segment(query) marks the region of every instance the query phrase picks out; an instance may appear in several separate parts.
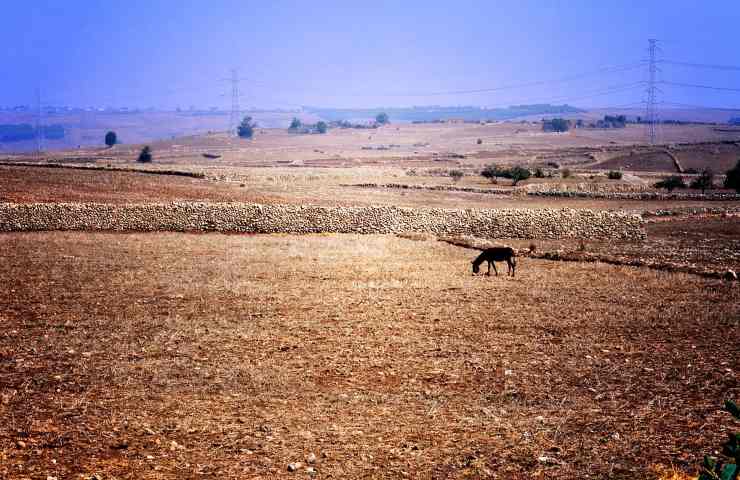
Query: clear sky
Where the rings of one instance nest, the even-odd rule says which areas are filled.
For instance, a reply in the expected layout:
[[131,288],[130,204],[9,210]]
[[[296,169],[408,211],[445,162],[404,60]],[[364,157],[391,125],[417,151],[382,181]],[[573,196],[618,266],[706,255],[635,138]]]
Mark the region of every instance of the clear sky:
[[[221,80],[229,77],[231,68],[239,68],[242,106],[281,107],[312,105],[343,107],[413,105],[463,105],[502,106],[519,103],[569,103],[581,106],[619,106],[642,101],[646,68],[636,64],[647,59],[647,38],[660,39],[662,59],[714,65],[740,65],[740,1],[736,0],[537,1],[372,1],[188,0],[75,0],[34,2],[2,0],[0,105],[33,104],[37,86],[46,104],[88,106],[229,107],[230,83]],[[662,63],[660,78],[667,81],[740,89],[740,69],[701,68]],[[714,106],[740,107],[740,93],[661,84],[661,101]],[[538,85],[483,92],[445,94],[451,92],[494,88],[541,81]],[[630,69],[603,69],[627,65]]]

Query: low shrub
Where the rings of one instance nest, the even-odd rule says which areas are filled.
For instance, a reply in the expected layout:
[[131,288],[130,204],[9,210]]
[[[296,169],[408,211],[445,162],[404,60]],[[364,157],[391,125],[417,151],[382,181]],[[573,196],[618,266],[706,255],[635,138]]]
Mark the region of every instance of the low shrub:
[[152,153],[151,152],[151,148],[148,146],[144,146],[138,157],[137,161],[143,163],[150,163],[153,159]]
[[615,171],[609,171],[607,175],[607,178],[611,180],[619,180],[623,178],[623,173],[620,171]]
[[688,188],[681,176],[674,175],[666,178],[654,184],[654,187],[666,189],[670,192],[677,188],[681,189],[684,188]]

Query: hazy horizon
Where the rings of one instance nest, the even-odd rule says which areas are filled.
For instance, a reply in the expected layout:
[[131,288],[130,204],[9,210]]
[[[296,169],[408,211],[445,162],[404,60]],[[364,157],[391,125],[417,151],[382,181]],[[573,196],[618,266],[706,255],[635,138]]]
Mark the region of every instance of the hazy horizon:
[[170,109],[191,107],[229,109],[231,104],[231,69],[239,69],[242,108],[295,108],[302,105],[349,108],[468,105],[491,107],[538,103],[568,104],[583,108],[638,107],[645,97],[647,38],[658,38],[661,47],[660,66],[659,79],[681,85],[661,84],[659,99],[665,109],[678,105],[735,108],[740,107],[740,69],[734,49],[740,4],[723,0],[707,6],[687,1],[657,1],[645,6],[633,1],[599,5],[581,0],[557,6],[542,2],[459,2],[452,5],[429,2],[377,2],[360,6],[331,1],[316,5],[294,2],[263,3],[219,1],[185,4],[168,0],[149,3],[139,0],[121,4],[76,0],[57,5],[29,5],[14,1],[5,6],[6,27],[0,35],[6,47],[0,54],[5,70],[0,91],[0,105],[35,105],[38,87],[44,105],[99,106]]

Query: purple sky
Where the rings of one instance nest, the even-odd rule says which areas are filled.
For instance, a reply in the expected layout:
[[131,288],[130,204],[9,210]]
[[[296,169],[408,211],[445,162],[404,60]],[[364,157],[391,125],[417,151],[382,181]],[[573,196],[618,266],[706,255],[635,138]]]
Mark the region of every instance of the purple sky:
[[[36,3],[6,0],[2,5],[0,105],[33,104],[37,87],[41,88],[44,103],[53,105],[159,107],[229,107],[230,84],[219,79],[228,78],[231,67],[240,69],[243,106],[291,108],[302,104],[343,107],[425,105],[430,104],[500,106],[521,103],[569,103],[581,106],[621,106],[642,101],[646,68],[638,63],[646,59],[647,38],[661,39],[661,59],[713,65],[739,65],[740,5],[739,1],[580,1],[443,2],[425,1],[312,2],[200,0],[69,1]],[[660,79],[672,82],[740,89],[740,69],[701,68],[661,63]],[[722,107],[740,107],[740,91],[716,90],[662,84],[661,101]],[[441,93],[494,88],[543,81],[536,85],[474,93]],[[622,70],[602,68],[615,66],[630,66]]]

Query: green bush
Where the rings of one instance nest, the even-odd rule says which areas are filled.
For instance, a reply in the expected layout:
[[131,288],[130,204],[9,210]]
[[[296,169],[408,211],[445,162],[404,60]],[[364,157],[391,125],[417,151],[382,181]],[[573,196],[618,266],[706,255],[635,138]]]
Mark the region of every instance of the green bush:
[[739,193],[740,193],[740,158],[736,165],[731,169],[726,172],[726,177],[724,181],[724,187],[726,188],[733,189]]
[[383,125],[388,124],[390,123],[389,118],[387,114],[383,112],[378,114],[375,119],[377,124]]
[[518,166],[512,168],[509,172],[510,172],[510,177],[512,180],[512,185],[516,186],[519,181],[528,179],[531,175],[531,173],[528,169]]
[[302,122],[296,117],[294,117],[291,122],[290,127],[289,125],[289,130],[296,130],[302,127]]
[[[701,473],[697,480],[737,480],[740,473],[740,432],[733,433],[729,433],[729,440],[722,445],[722,454],[727,460],[721,460],[715,457],[705,456]],[[734,418],[740,420],[740,408],[731,400],[725,401],[725,410],[729,412]]]
[[714,180],[714,172],[708,168],[703,170],[699,176],[692,180],[689,188],[696,189],[700,189],[704,193],[706,189],[710,189],[713,188]]
[[622,179],[623,175],[624,174],[620,171],[609,171],[607,175],[607,178],[613,180],[618,180]]
[[507,178],[512,180],[512,185],[516,185],[519,181],[529,179],[532,173],[527,169],[520,166],[516,166],[509,169],[499,167],[495,165],[487,165],[480,174],[494,183],[495,178],[498,177]]
[[539,178],[544,178],[545,175],[543,170],[541,170],[543,169],[539,167],[537,168],[536,168],[534,173],[534,177]]
[[682,177],[674,175],[666,178],[654,184],[654,187],[666,189],[670,192],[677,188],[686,188],[687,186],[684,181]]
[[502,172],[497,165],[487,165],[481,172],[481,176],[488,179],[494,184],[496,180],[496,177],[503,176]]
[[477,140],[477,144],[480,145],[483,143],[482,139],[478,138]]
[[151,152],[151,148],[148,146],[144,146],[138,157],[137,161],[143,163],[150,163],[153,159],[152,153]]
[[323,121],[319,121],[316,125],[316,128],[319,134],[324,134],[328,131],[328,127],[327,123]]
[[561,170],[561,177],[564,178],[570,178],[572,175],[572,173],[570,169],[569,168],[565,168]]
[[257,124],[253,121],[251,116],[246,116],[237,128],[237,133],[240,138],[245,138],[250,139],[253,137],[255,128],[256,128]]
[[460,170],[450,170],[448,174],[455,182],[459,181],[464,175],[464,174],[465,173]]
[[117,135],[114,131],[109,131],[105,136],[105,144],[109,147],[110,147],[114,146],[117,142]]

